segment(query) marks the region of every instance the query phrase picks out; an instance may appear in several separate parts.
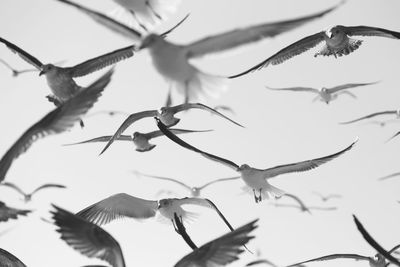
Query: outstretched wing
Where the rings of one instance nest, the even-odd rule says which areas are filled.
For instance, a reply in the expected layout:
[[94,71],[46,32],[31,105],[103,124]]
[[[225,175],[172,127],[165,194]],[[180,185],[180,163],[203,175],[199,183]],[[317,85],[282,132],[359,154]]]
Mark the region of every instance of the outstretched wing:
[[263,170],[264,173],[267,178],[273,177],[282,174],[296,172],[301,172],[310,170],[318,167],[340,156],[351,149],[358,140],[354,141],[354,142],[344,149],[336,153],[323,157],[305,161],[300,162],[291,164],[282,165],[267,169]]
[[116,219],[126,217],[141,219],[153,217],[156,215],[157,208],[158,204],[157,201],[152,201],[134,197],[125,193],[120,193],[111,196],[92,205],[88,207],[77,213],[77,215],[91,222],[101,225],[106,224]]
[[339,91],[356,87],[365,86],[375,84],[379,82],[373,82],[371,83],[350,83],[337,86],[330,88],[329,87],[329,92],[332,93],[338,92]]
[[240,254],[244,251],[242,248],[246,243],[254,237],[249,235],[257,226],[255,225],[258,220],[255,220],[239,228],[212,241],[205,244],[184,257],[178,262],[173,266],[178,267],[205,266],[224,266],[238,259]]
[[400,39],[400,32],[393,31],[381,28],[376,27],[364,26],[340,26],[343,27],[345,33],[350,36],[373,36],[391,38],[396,39]]
[[7,46],[10,50],[19,56],[25,61],[35,67],[36,69],[41,70],[43,65],[39,60],[27,52],[16,45],[0,37],[0,42],[1,42]]
[[[69,144],[65,144],[65,146],[75,145],[80,144],[90,143],[97,142],[108,142],[112,136],[99,136],[101,137],[94,138],[87,140],[86,140],[79,142]],[[132,137],[128,135],[121,135],[115,140],[124,141],[132,141]]]
[[4,183],[0,183],[0,185],[6,186],[13,189],[22,195],[25,196],[26,194],[23,190],[13,183],[7,182],[2,182]]
[[80,217],[54,205],[55,211],[51,211],[54,220],[54,224],[58,227],[56,231],[61,234],[61,239],[65,241],[70,246],[84,255],[90,258],[97,258],[106,261],[112,266],[125,266],[122,251],[118,242],[107,232],[100,227],[92,223],[87,221]]
[[[203,132],[209,132],[213,130],[191,130],[181,129],[173,128],[168,130],[172,131],[171,132],[177,135],[178,134],[196,133]],[[160,130],[156,130],[145,134],[148,139],[156,138],[164,135]]]
[[293,267],[297,266],[301,264],[313,262],[318,261],[324,261],[338,259],[345,259],[364,260],[368,261],[371,259],[368,257],[356,254],[332,254],[330,255],[323,256],[321,257],[315,258],[297,263],[291,265],[285,266],[288,267]]
[[395,110],[391,110],[389,111],[385,111],[373,113],[356,119],[350,121],[344,122],[339,123],[342,124],[348,124],[352,123],[366,119],[367,119],[378,116],[383,115],[397,114],[397,111]]
[[15,256],[9,252],[5,250],[0,248],[0,262],[1,266],[20,267],[26,267],[26,265]]
[[220,34],[204,38],[186,46],[188,58],[200,57],[208,54],[222,51],[240,46],[249,43],[256,42],[265,38],[270,38],[294,29],[303,25],[304,24],[321,17],[337,8],[340,4],[318,13],[294,19],[281,21],[273,23],[267,23],[234,30]]
[[278,91],[287,91],[304,92],[309,92],[319,94],[319,90],[314,88],[308,87],[297,87],[279,88],[274,88],[266,86],[264,86],[268,89]]
[[197,188],[202,189],[203,189],[208,186],[212,184],[221,182],[225,181],[236,180],[241,178],[241,176],[236,176],[234,177],[222,178],[211,181]]
[[17,219],[18,216],[26,216],[27,214],[31,212],[31,210],[22,210],[9,207],[3,202],[0,202],[0,222],[6,222],[10,219]]
[[393,173],[389,175],[384,176],[378,179],[379,180],[384,180],[395,177],[400,176],[400,172],[397,172]]
[[66,187],[66,186],[59,184],[45,184],[43,185],[42,185],[37,188],[31,193],[32,195],[39,191],[43,189],[50,188],[54,188],[65,189]]
[[170,181],[178,184],[184,187],[189,190],[191,190],[191,187],[182,182],[178,180],[173,178],[157,176],[153,175],[146,174],[136,171],[135,172],[135,173],[141,176],[147,176],[145,177],[156,179]]
[[23,133],[23,134],[12,146],[0,160],[0,182],[4,180],[5,176],[13,161],[20,155],[27,151],[32,144],[38,139],[49,135],[61,133],[73,127],[74,124],[79,121],[82,116],[91,108],[101,95],[104,89],[110,81],[113,71],[110,70],[89,86],[49,113]]

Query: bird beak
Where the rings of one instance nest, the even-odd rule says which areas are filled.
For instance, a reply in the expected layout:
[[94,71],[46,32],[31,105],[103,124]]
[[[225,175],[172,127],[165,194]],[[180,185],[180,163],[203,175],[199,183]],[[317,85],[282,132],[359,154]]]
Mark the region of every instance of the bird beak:
[[46,73],[42,70],[41,72],[40,70],[39,76],[41,76]]
[[327,34],[330,39],[333,37],[333,33],[330,31],[329,30],[328,34]]

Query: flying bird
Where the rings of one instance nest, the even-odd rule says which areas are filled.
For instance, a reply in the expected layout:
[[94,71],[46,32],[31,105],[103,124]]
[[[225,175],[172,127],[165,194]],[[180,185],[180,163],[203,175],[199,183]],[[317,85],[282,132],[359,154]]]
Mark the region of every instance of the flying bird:
[[[213,180],[203,185],[198,187],[194,186],[192,187],[179,180],[173,178],[157,176],[153,175],[146,174],[136,171],[134,171],[135,174],[141,176],[147,176],[145,177],[161,180],[169,181],[180,185],[186,189],[190,192],[192,197],[199,197],[201,193],[201,190],[213,184],[225,181],[235,180],[240,179],[240,176],[239,176],[224,178]],[[171,128],[170,131],[172,130]]]
[[308,92],[318,95],[314,98],[313,102],[317,100],[323,101],[327,104],[334,100],[340,95],[345,94],[351,97],[356,98],[357,98],[354,94],[346,90],[348,89],[356,87],[369,85],[374,84],[377,82],[373,82],[371,83],[352,83],[344,84],[337,86],[329,88],[323,87],[320,89],[313,88],[309,87],[300,87],[278,88],[273,88],[266,86],[267,89],[279,91],[283,91],[304,92]]
[[20,260],[15,256],[9,252],[1,248],[0,249],[0,266],[9,267],[26,267],[26,265]]
[[239,165],[229,160],[203,151],[187,143],[169,131],[167,127],[157,118],[155,118],[158,127],[167,137],[176,143],[185,148],[201,154],[203,156],[207,158],[220,163],[238,172],[245,183],[253,192],[254,198],[256,203],[261,202],[263,198],[276,197],[282,196],[285,192],[280,189],[273,186],[268,182],[268,179],[284,174],[296,172],[304,172],[318,167],[338,157],[352,148],[357,141],[357,140],[344,149],[336,153],[323,157],[290,164],[281,165],[266,169],[258,169],[251,167],[247,164]]
[[100,155],[104,153],[111,144],[120,137],[123,132],[135,122],[141,119],[148,117],[157,117],[165,124],[169,127],[175,126],[181,119],[176,118],[174,114],[191,109],[201,109],[209,112],[213,114],[217,115],[241,127],[243,127],[242,125],[236,122],[219,112],[212,108],[200,103],[187,103],[169,107],[163,107],[158,110],[150,110],[134,113],[129,116],[121,125],[110,139],[106,145],[101,152]]
[[89,74],[128,58],[133,57],[135,46],[131,45],[111,52],[88,60],[71,67],[64,67],[56,66],[53,64],[44,64],[39,60],[18,46],[0,37],[0,42],[7,46],[10,50],[19,56],[25,61],[33,66],[40,71],[39,75],[45,75],[48,85],[52,91],[52,95],[47,96],[48,100],[58,106],[84,89],[74,81],[74,78],[81,77]]
[[[216,97],[227,88],[227,78],[211,74],[202,71],[190,63],[191,59],[198,58],[210,54],[227,50],[258,41],[267,38],[271,38],[283,33],[294,29],[306,23],[323,16],[336,9],[341,3],[333,7],[318,13],[290,20],[255,25],[218,34],[200,39],[188,44],[177,44],[165,40],[164,36],[152,33],[144,37],[140,35],[135,35],[141,39],[138,49],[148,49],[152,58],[154,66],[161,75],[169,81],[170,87],[175,89],[184,96],[184,102],[186,103],[206,97]],[[96,12],[65,0],[57,0],[65,3],[74,6],[97,21],[99,23],[115,32],[121,33],[123,36],[132,35],[124,26],[104,15],[100,15]],[[170,99],[170,93],[166,99]]]
[[50,112],[24,132],[20,137],[3,156],[0,161],[0,183],[4,180],[6,175],[14,160],[27,151],[32,144],[37,140],[46,136],[61,133],[73,127],[76,122],[80,121],[80,118],[91,108],[101,95],[103,91],[110,81],[113,70],[110,70],[93,83],[62,104],[62,105]]
[[372,113],[350,121],[342,122],[339,124],[348,124],[356,122],[363,120],[372,118],[377,116],[386,115],[395,115],[395,118],[398,119],[400,118],[400,109],[396,110],[391,110],[383,111]]
[[9,182],[2,182],[4,183],[0,183],[0,186],[5,186],[13,189],[24,197],[24,201],[27,202],[31,201],[33,195],[37,193],[37,192],[47,188],[66,188],[66,186],[58,184],[44,184],[38,187],[30,193],[28,193],[24,192],[21,188],[14,184]]
[[15,69],[5,61],[1,59],[0,58],[0,63],[2,64],[12,72],[12,76],[15,77],[19,76],[19,75],[24,73],[33,72],[37,71],[37,69],[27,69],[19,70]]
[[400,32],[393,31],[381,28],[366,26],[350,26],[336,25],[325,30],[308,36],[287,46],[265,60],[251,68],[238,74],[230,76],[229,78],[236,78],[257,70],[268,67],[270,65],[277,65],[282,63],[315,47],[321,43],[325,44],[313,57],[322,56],[329,56],[333,55],[335,58],[350,54],[351,53],[360,47],[363,41],[358,39],[350,38],[354,36],[368,36],[383,37],[395,39],[400,39]]
[[[151,139],[163,136],[163,133],[158,130],[150,132],[147,133],[135,132],[131,135],[121,135],[115,140],[121,141],[125,141],[132,142],[136,147],[135,151],[142,152],[146,152],[152,150],[156,145],[149,142]],[[73,145],[89,143],[100,142],[108,142],[113,136],[102,136],[95,138],[75,143],[69,144],[66,145]],[[175,134],[184,134],[188,133],[207,132],[212,130],[196,130],[174,129],[169,129]]]
[[400,172],[396,172],[391,174],[378,178],[380,179],[377,179],[381,181],[385,180],[399,176],[400,176]]
[[[0,222],[6,222],[10,219],[17,219],[18,216],[25,216],[29,213],[33,211],[29,210],[22,210],[10,207],[7,206],[4,202],[0,201]],[[0,262],[1,264],[1,260]]]
[[332,194],[324,195],[316,191],[311,192],[315,195],[316,195],[321,198],[322,201],[325,202],[331,199],[336,198],[342,198],[342,195],[336,194]]
[[327,207],[311,206],[307,206],[300,198],[295,195],[287,193],[283,195],[278,199],[286,198],[284,197],[289,198],[295,201],[299,205],[293,204],[289,204],[275,203],[271,203],[276,207],[290,207],[299,209],[302,212],[307,212],[310,214],[311,214],[311,210],[320,210],[329,211],[338,209],[335,207]]

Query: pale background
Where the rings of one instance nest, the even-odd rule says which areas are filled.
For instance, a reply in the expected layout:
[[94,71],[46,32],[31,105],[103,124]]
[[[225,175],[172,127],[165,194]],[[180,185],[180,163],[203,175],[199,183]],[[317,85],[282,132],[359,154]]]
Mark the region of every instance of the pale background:
[[[256,237],[248,247],[278,264],[287,264],[331,253],[355,253],[372,256],[375,252],[363,239],[354,225],[351,214],[356,214],[373,236],[387,249],[399,243],[400,180],[395,179],[378,183],[377,178],[400,170],[398,161],[400,138],[384,145],[385,140],[400,129],[400,124],[393,123],[384,128],[365,123],[343,126],[337,123],[373,112],[398,108],[399,41],[381,38],[366,38],[362,47],[350,56],[339,58],[313,58],[313,50],[278,66],[271,67],[231,82],[229,90],[218,99],[207,101],[209,105],[223,104],[232,107],[236,113],[233,117],[247,127],[243,130],[221,119],[199,111],[192,111],[178,115],[183,119],[178,127],[193,129],[215,129],[213,133],[202,133],[182,136],[187,141],[202,149],[235,161],[262,168],[324,156],[339,151],[348,145],[358,136],[360,140],[351,152],[311,172],[280,176],[270,182],[276,186],[303,198],[307,205],[338,206],[338,211],[314,211],[312,215],[289,208],[275,208],[266,201],[256,205],[251,195],[240,195],[243,182],[239,180],[216,185],[205,190],[202,195],[214,201],[235,228],[256,218],[260,218],[259,227],[255,232]],[[188,192],[172,183],[137,178],[129,172],[134,169],[153,174],[175,177],[191,185],[200,185],[212,179],[237,175],[233,171],[176,145],[164,137],[153,140],[158,146],[149,153],[138,153],[128,144],[114,144],[102,157],[97,156],[104,145],[99,144],[65,147],[60,145],[103,135],[112,134],[123,120],[123,116],[110,117],[99,116],[84,120],[87,126],[83,131],[77,126],[70,132],[38,141],[12,165],[6,180],[17,184],[28,191],[46,182],[65,184],[69,189],[44,191],[35,196],[32,202],[26,205],[9,188],[0,188],[0,200],[14,207],[35,209],[28,217],[0,224],[0,231],[12,229],[0,237],[0,246],[19,257],[27,266],[79,266],[101,262],[81,255],[62,242],[52,226],[41,221],[40,217],[49,218],[50,202],[74,212],[115,193],[124,192],[147,199],[155,199],[159,189],[174,190],[177,197],[184,197]],[[2,0],[0,4],[0,36],[24,48],[45,63],[66,60],[65,66],[73,65],[95,56],[129,45],[130,41],[108,31],[74,9],[52,0]],[[264,0],[242,1],[237,0],[201,1],[186,0],[159,32],[169,27],[190,11],[191,17],[168,38],[176,43],[185,43],[211,34],[257,23],[291,18],[316,12],[334,5],[337,1],[302,0]],[[217,57],[208,57],[195,62],[203,71],[224,75],[235,74],[268,57],[291,42],[335,24],[375,26],[400,31],[400,22],[398,18],[399,0],[353,0],[327,16],[288,33]],[[130,59],[118,64],[110,85],[92,111],[115,109],[131,113],[148,109],[155,109],[164,104],[168,85],[154,68],[147,52],[140,52]],[[54,107],[44,98],[50,92],[44,77],[38,77],[36,72],[13,79],[8,70],[0,66],[1,91],[0,104],[1,137],[0,150],[1,156],[25,130]],[[120,243],[128,266],[172,266],[191,250],[171,227],[150,219],[144,222],[127,219],[104,226]],[[263,86],[280,87],[299,86],[328,87],[350,82],[371,82],[381,80],[380,84],[353,89],[359,98],[355,100],[345,96],[327,105],[321,102],[311,103],[312,95],[269,91]],[[199,209],[201,217],[186,229],[199,246],[228,231],[223,223],[212,211]],[[0,57],[19,69],[31,67],[1,45]],[[79,3],[109,13],[115,6],[112,1],[85,1]],[[313,194],[314,190],[324,193],[339,193],[344,197],[324,204]],[[312,266],[367,266],[367,262],[348,261],[316,263]],[[152,131],[156,127],[152,119],[147,119],[126,131]],[[241,259],[231,266],[241,266],[258,257],[244,252]],[[96,73],[77,81],[85,86],[102,74]]]

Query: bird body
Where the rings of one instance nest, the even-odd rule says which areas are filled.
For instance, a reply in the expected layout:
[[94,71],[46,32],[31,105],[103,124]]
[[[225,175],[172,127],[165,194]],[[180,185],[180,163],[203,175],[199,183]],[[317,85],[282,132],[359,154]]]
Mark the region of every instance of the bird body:
[[78,85],[64,69],[55,66],[50,64],[46,65],[45,64],[43,69],[46,69],[45,76],[48,84],[53,94],[60,102],[64,102],[76,94],[80,91],[82,87]]

